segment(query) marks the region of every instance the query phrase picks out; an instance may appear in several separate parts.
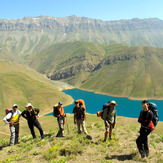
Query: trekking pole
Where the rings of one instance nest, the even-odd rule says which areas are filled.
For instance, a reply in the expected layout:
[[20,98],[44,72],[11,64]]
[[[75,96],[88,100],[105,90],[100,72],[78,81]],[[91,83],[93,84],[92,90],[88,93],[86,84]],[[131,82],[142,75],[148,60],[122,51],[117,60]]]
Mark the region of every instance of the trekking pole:
[[69,134],[69,130],[67,118],[67,114],[66,117],[66,121],[68,134]]

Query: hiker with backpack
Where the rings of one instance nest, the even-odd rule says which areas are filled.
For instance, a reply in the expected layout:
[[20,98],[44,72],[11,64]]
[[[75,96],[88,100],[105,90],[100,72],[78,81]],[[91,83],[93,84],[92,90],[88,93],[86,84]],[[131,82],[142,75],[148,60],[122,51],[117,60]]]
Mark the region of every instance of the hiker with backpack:
[[54,107],[53,115],[56,117],[57,117],[58,124],[59,128],[59,130],[56,136],[57,137],[64,137],[64,130],[65,120],[66,114],[64,114],[64,109],[62,105],[64,104],[62,102],[58,102],[58,106]]
[[[142,104],[142,109],[143,109],[140,113],[138,120],[139,123],[141,123],[140,134],[140,136],[136,139],[136,143],[140,154],[141,154],[141,158],[148,157],[149,155],[148,139],[148,135],[154,130],[156,125],[157,125],[158,119],[157,120],[154,127],[153,120],[154,118],[154,123],[156,119],[155,118],[153,114],[153,111],[149,109],[152,107],[149,107],[150,105],[147,100],[143,100],[141,104]],[[155,109],[156,111],[157,113],[157,109]],[[158,114],[157,115],[158,117]]]
[[9,124],[11,134],[10,141],[10,146],[12,146],[16,144],[18,144],[19,132],[19,119],[21,115],[21,113],[18,109],[18,105],[16,104],[15,103],[12,107],[12,109],[6,109],[6,114],[8,114],[4,117],[3,121],[8,124]]
[[85,125],[86,112],[85,107],[84,101],[80,99],[81,100],[76,100],[75,103],[75,107],[73,108],[74,118],[74,124],[77,124],[78,129],[78,133],[81,134],[81,131],[80,126],[82,126],[82,129],[84,133],[88,136],[90,136],[87,131]]
[[116,110],[115,106],[117,106],[116,102],[115,101],[111,101],[109,104],[105,105],[105,107],[103,109],[103,118],[105,125],[105,129],[106,129],[103,142],[107,142],[106,141],[109,133],[109,140],[111,140],[112,130],[115,126],[116,122]]
[[31,103],[28,103],[25,108],[27,109],[23,111],[21,115],[22,115],[22,117],[26,119],[28,123],[28,125],[30,129],[31,133],[33,137],[34,140],[36,137],[34,129],[34,125],[37,129],[38,128],[39,131],[41,136],[41,139],[45,138],[44,137],[43,129],[42,129],[41,125],[38,120],[39,109],[38,108],[34,108]]

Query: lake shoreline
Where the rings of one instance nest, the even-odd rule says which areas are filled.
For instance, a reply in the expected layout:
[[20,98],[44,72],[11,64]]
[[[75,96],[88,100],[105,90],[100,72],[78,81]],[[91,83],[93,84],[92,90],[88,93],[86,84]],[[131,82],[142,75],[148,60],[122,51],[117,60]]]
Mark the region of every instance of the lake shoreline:
[[163,100],[163,97],[156,97],[158,98],[154,97],[156,98],[152,97],[134,97],[117,95],[109,93],[106,93],[98,91],[91,90],[82,88],[75,86],[75,87],[64,82],[60,81],[56,81],[52,80],[54,83],[60,86],[60,90],[63,91],[65,90],[76,89],[74,88],[86,91],[95,93],[96,94],[106,95],[108,96],[117,97],[122,98],[120,97],[125,98],[127,98],[131,100],[141,100],[139,101],[144,100]]
[[[152,98],[148,97],[130,97],[117,95],[106,93],[92,90],[88,90],[83,88],[78,87],[74,87],[71,89],[78,89],[89,92],[92,92],[96,94],[107,95],[108,96],[122,98],[126,98],[130,100],[139,100],[139,101],[143,100],[141,101],[146,100],[163,100],[163,98],[159,97],[160,98],[156,98],[150,97]],[[64,90],[68,90],[70,89],[66,89]],[[63,89],[62,91],[64,91]]]

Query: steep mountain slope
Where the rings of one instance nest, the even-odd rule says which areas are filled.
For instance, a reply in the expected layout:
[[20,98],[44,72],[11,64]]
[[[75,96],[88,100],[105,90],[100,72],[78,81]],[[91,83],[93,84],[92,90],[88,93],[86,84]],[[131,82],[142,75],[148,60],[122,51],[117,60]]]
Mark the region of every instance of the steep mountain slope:
[[125,45],[120,44],[106,45],[96,44],[84,42],[76,42],[72,43],[55,44],[55,45],[45,49],[36,55],[28,59],[30,65],[40,72],[46,75],[53,80],[62,80],[70,84],[86,89],[120,96],[141,97],[153,97],[151,98],[163,97],[163,55],[163,49],[146,47],[129,47]]
[[158,19],[133,19],[129,20],[109,21],[105,21],[81,17],[72,16],[63,18],[59,18],[47,16],[42,16],[38,17],[26,17],[21,19],[13,20],[0,19],[0,49],[7,49],[13,53],[19,55],[25,56],[37,53],[38,52],[48,46],[58,42],[86,41],[96,43],[108,44],[115,43],[121,43],[126,44],[132,46],[146,46],[163,47],[163,21]]
[[143,47],[133,47],[127,48],[124,52],[111,56],[107,57],[98,65],[87,79],[80,87],[100,92],[109,93],[115,95],[123,96],[136,97],[150,97],[152,98],[163,97],[163,49],[159,49]]
[[86,79],[89,74],[102,59],[103,59],[105,52],[102,45],[97,45],[92,43],[84,42],[75,42],[71,43],[64,43],[56,44],[52,46],[45,49],[36,55],[32,56],[31,58],[27,58],[28,61],[30,66],[34,68],[38,71],[46,75],[53,80],[59,80],[64,79],[64,81],[66,81],[70,84],[75,85],[79,85],[80,83]]
[[4,116],[4,109],[10,107],[15,103],[19,104],[20,110],[24,109],[25,106],[27,102],[30,102],[37,107],[39,107],[41,111],[41,115],[44,112],[51,111],[52,106],[58,102],[59,101],[63,101],[69,103],[72,99],[68,96],[63,93],[60,92],[59,87],[49,80],[44,76],[30,69],[26,66],[23,67],[23,66],[15,62],[10,60],[4,56],[0,55],[0,109],[0,114]]

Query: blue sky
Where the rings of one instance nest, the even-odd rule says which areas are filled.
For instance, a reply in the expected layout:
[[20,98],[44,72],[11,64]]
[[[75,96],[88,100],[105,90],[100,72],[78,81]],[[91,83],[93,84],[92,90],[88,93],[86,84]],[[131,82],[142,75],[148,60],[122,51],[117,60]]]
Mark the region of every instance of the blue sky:
[[123,19],[142,18],[158,18],[162,20],[163,20],[163,0],[0,0],[0,19],[16,19],[26,17],[36,17],[41,15],[59,17],[65,17],[69,16],[74,15],[81,17],[87,17],[95,19],[108,20],[119,20]]

